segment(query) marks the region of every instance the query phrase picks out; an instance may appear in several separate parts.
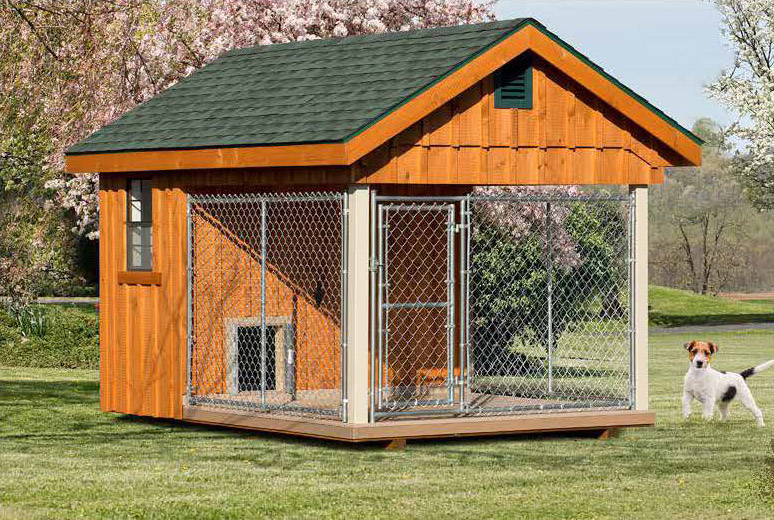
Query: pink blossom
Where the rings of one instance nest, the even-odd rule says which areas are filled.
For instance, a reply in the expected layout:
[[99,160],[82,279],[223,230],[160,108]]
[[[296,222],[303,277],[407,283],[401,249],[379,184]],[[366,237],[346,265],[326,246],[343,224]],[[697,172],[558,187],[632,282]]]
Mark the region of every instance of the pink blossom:
[[[0,8],[0,42],[4,51],[0,61],[0,109],[29,116],[36,129],[49,136],[54,149],[48,160],[50,167],[61,171],[65,149],[230,49],[274,43],[477,22],[493,19],[492,1],[458,0],[114,0],[108,3],[89,0],[40,0],[34,3],[14,3],[12,8]],[[77,232],[96,238],[97,182],[95,175],[69,178],[62,175],[58,181],[48,185],[59,193],[58,203],[76,212],[78,219]]]

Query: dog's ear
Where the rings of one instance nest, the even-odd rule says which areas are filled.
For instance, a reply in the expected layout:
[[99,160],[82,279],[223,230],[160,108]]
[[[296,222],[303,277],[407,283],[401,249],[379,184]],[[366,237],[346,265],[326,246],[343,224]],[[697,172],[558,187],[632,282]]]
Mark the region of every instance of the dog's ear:
[[688,351],[690,351],[696,342],[696,340],[691,340],[693,341],[687,342],[684,344],[684,348]]
[[711,354],[715,354],[718,350],[718,346],[714,343],[712,342],[708,342],[708,345],[710,349]]

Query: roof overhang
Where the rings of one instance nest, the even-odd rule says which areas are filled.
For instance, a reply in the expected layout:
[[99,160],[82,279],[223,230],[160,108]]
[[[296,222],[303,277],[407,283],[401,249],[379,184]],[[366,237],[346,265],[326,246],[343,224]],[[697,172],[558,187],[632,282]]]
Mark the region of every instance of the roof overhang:
[[680,161],[673,166],[698,166],[701,162],[701,141],[646,101],[621,84],[534,20],[527,20],[502,39],[439,78],[433,83],[340,143],[306,144],[136,151],[84,154],[70,154],[65,157],[65,169],[69,173],[151,171],[198,169],[308,166],[335,166],[350,165],[402,131],[431,113],[524,52],[531,51],[568,76],[646,131],[672,151]]

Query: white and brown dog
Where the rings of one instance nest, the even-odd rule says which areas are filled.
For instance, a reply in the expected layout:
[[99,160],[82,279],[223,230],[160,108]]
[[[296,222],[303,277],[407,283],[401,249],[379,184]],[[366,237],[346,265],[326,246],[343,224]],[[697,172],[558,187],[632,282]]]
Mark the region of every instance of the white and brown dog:
[[683,419],[688,419],[691,413],[691,403],[694,398],[702,404],[702,417],[707,420],[712,420],[714,413],[714,409],[716,402],[720,413],[721,421],[728,418],[730,405],[734,399],[738,399],[753,415],[758,426],[764,426],[762,413],[757,405],[747,384],[746,379],[774,366],[774,359],[738,373],[718,371],[710,367],[711,356],[717,352],[718,348],[714,343],[694,340],[685,344],[685,349],[689,352],[690,364],[688,371],[685,376],[682,400],[682,411]]

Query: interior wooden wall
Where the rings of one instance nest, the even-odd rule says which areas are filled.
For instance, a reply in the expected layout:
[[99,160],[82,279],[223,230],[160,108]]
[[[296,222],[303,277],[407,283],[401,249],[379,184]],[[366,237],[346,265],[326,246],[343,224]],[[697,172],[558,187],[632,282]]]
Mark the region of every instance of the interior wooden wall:
[[362,183],[457,184],[484,185],[535,184],[646,184],[662,182],[663,168],[676,160],[664,146],[618,112],[549,64],[534,59],[533,109],[494,109],[494,77],[489,76],[360,160],[353,167],[353,177]]
[[[292,319],[295,339],[295,381],[297,390],[340,389],[340,255],[336,253],[341,241],[329,221],[305,219],[314,215],[272,205],[269,212],[275,215],[267,221],[268,258],[266,272],[266,316]],[[203,206],[197,210],[193,225],[194,311],[192,324],[195,336],[192,354],[192,389],[196,395],[219,394],[226,390],[226,343],[225,330],[227,318],[259,317],[261,288],[260,271],[260,225],[251,219],[261,218],[257,212],[235,216],[233,207],[221,212],[218,207]],[[321,302],[317,304],[314,294],[318,280],[323,288]]]

